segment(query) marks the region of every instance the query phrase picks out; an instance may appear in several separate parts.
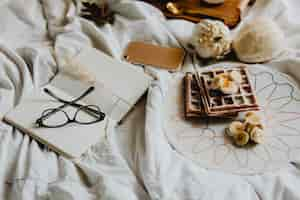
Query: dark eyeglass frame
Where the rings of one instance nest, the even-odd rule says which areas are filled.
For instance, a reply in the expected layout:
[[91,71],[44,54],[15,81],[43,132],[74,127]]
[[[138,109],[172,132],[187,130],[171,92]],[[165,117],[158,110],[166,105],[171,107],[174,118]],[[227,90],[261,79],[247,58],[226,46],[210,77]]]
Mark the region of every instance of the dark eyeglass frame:
[[[42,112],[41,117],[37,119],[35,123],[38,127],[53,128],[57,128],[62,127],[70,123],[75,123],[83,125],[87,125],[96,123],[101,121],[105,119],[105,115],[97,105],[83,105],[76,103],[78,101],[82,99],[89,94],[94,90],[94,89],[93,85],[92,87],[88,88],[84,93],[75,99],[71,101],[67,101],[60,98],[47,88],[44,88],[44,92],[58,101],[62,103],[63,103],[63,105],[53,108],[47,109]],[[48,125],[44,123],[44,121],[57,112],[63,112],[66,117],[67,121],[64,123],[56,125]],[[95,117],[95,120],[90,122],[82,122],[75,119],[80,111],[83,111],[89,114],[94,117]],[[78,108],[73,117],[71,117],[62,109],[68,106],[72,106]]]

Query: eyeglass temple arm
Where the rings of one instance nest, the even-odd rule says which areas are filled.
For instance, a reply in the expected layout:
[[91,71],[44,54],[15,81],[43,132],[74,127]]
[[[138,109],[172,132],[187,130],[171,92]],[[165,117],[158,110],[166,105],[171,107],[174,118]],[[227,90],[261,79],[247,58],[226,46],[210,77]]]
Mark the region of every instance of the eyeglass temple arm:
[[[67,101],[60,98],[56,96],[53,92],[46,88],[44,90],[47,94],[59,101],[65,104],[73,106],[79,108],[83,106],[84,105],[77,104],[76,101],[78,101],[85,97],[86,96],[95,89],[94,88],[93,86],[92,86],[79,97],[71,101]],[[91,108],[86,107],[85,110],[87,110],[95,114],[100,114],[98,110],[95,110]]]
[[78,101],[82,99],[94,90],[94,87],[92,86],[88,88],[85,92],[75,99],[70,101],[66,101],[57,96],[51,91],[47,88],[44,88],[44,91],[49,95],[59,101],[63,103],[68,103],[68,104],[77,102]]

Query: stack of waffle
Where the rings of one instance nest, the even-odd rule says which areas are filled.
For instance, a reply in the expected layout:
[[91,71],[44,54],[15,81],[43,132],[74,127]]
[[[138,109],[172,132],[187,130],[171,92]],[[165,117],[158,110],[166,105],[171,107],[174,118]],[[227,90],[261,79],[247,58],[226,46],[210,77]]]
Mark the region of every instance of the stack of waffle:
[[[241,66],[239,67],[229,68],[215,69],[202,72],[199,72],[195,74],[191,73],[187,73],[185,77],[185,114],[187,118],[194,117],[234,117],[240,112],[254,110],[259,110],[259,106],[253,89],[250,82],[248,72],[246,66]],[[213,79],[219,74],[233,72],[231,71],[236,71],[242,76],[242,81],[239,85],[238,93],[232,94],[225,94],[219,91],[213,90],[211,86]]]

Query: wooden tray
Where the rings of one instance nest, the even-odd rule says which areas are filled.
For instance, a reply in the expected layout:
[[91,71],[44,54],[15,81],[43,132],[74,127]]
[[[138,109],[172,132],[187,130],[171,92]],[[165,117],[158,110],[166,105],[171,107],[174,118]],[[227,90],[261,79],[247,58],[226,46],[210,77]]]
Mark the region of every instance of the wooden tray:
[[[201,1],[202,0],[181,0],[169,1],[163,0],[165,1],[153,0],[142,0],[149,3],[159,8],[164,14],[168,18],[172,18],[183,19],[191,21],[196,23],[205,18],[209,18],[218,19],[222,21],[231,28],[235,27],[240,21],[243,13],[247,8],[249,4],[254,2],[254,0],[225,0],[224,4],[215,5],[211,5]],[[184,9],[190,9],[194,10],[197,9],[197,15],[185,14],[175,15],[171,13],[166,9],[166,4],[169,2],[174,2],[179,6]]]

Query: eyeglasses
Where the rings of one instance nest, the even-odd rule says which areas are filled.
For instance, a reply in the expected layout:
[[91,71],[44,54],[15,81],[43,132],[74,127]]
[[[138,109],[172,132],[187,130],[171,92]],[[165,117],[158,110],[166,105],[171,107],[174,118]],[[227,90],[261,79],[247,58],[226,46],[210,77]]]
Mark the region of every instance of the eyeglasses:
[[[98,106],[94,105],[83,105],[76,103],[78,101],[82,99],[93,91],[95,87],[90,87],[81,95],[72,101],[68,101],[64,100],[53,93],[53,92],[46,88],[44,88],[44,92],[50,96],[63,104],[63,105],[53,108],[47,109],[42,112],[41,117],[37,119],[35,123],[37,127],[56,128],[62,127],[70,123],[75,123],[83,125],[87,125],[96,123],[105,119],[105,115]],[[76,107],[77,109],[73,117],[70,117],[68,113],[62,109],[68,106]]]

